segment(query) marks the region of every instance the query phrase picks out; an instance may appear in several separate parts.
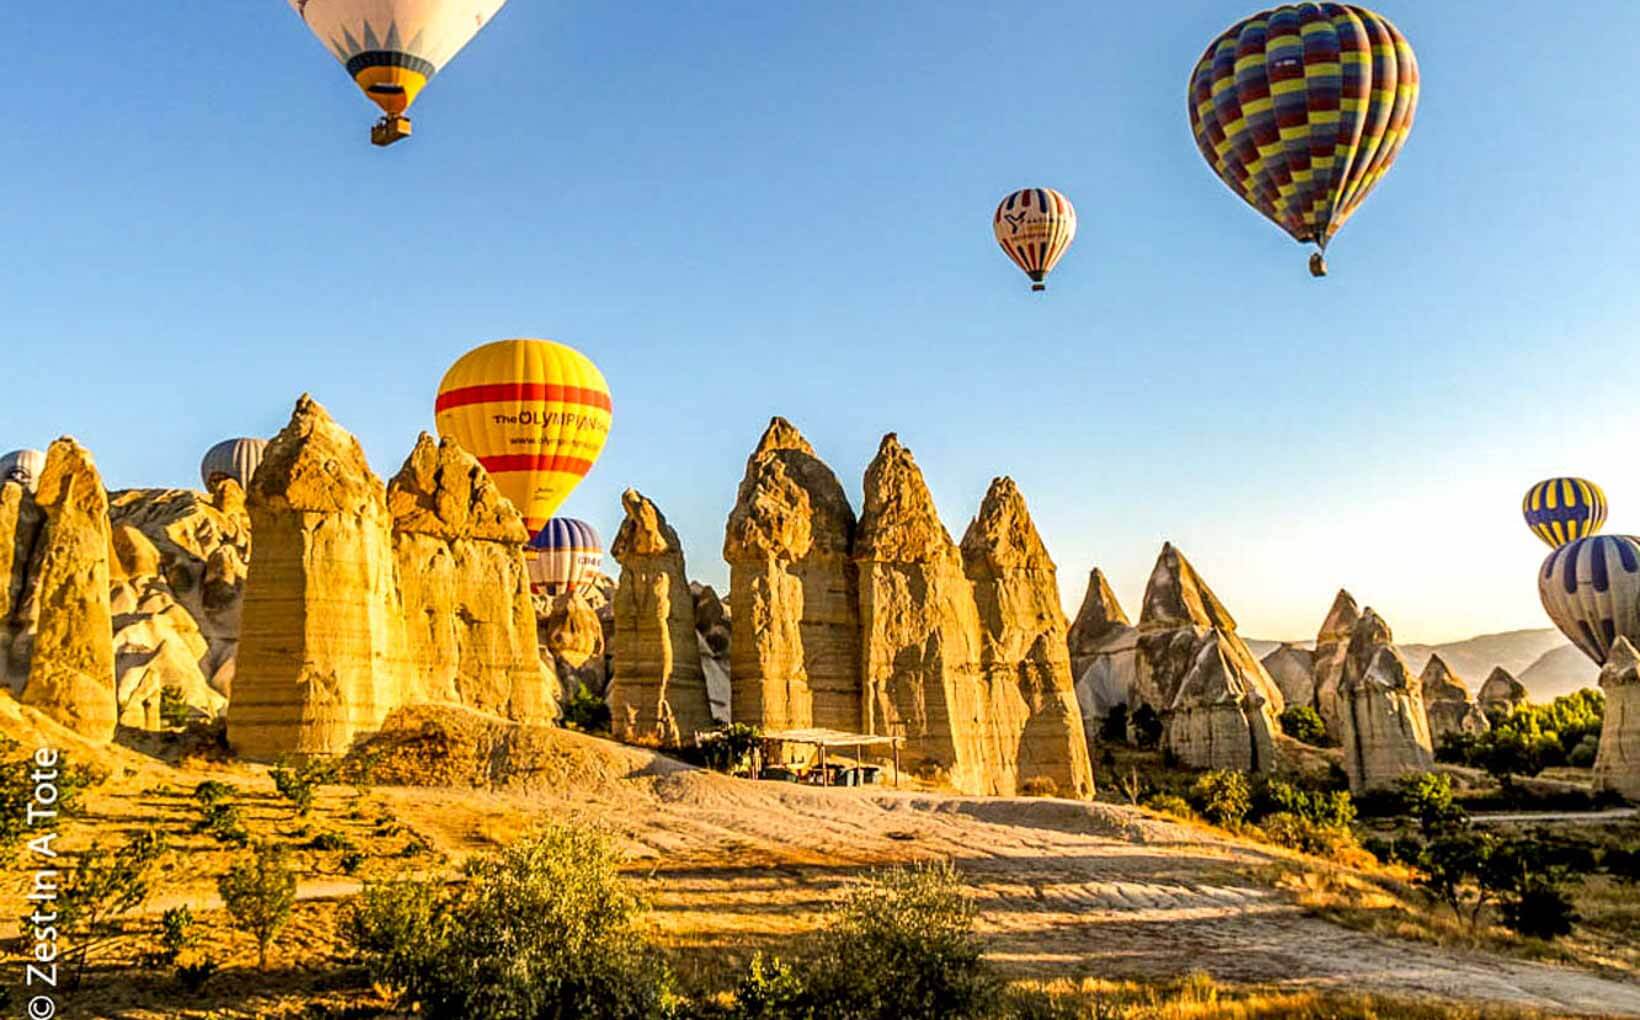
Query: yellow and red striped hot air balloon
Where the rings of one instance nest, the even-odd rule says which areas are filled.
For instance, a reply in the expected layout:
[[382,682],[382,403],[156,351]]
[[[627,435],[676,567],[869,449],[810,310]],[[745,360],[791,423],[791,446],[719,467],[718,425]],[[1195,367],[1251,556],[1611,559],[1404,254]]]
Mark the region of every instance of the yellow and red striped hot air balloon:
[[372,131],[372,142],[383,147],[411,135],[411,124],[405,113],[428,82],[492,19],[507,0],[288,0],[310,29],[343,65],[366,96],[380,107],[385,115]]
[[1318,246],[1309,263],[1313,276],[1326,276],[1325,248],[1394,164],[1412,128],[1420,90],[1418,64],[1410,43],[1390,21],[1358,5],[1339,3],[1286,4],[1257,14],[1232,26],[1209,46],[1191,76],[1188,101],[1190,121],[1199,149],[1215,173],[1238,196],[1301,243]]
[[519,509],[533,538],[591,469],[606,443],[612,420],[611,394],[604,377],[589,358],[564,344],[538,339],[509,339],[486,344],[465,354],[445,374],[435,402],[436,424],[440,436],[454,440],[480,460],[503,493]]
[[1045,278],[1055,267],[1073,242],[1077,227],[1076,211],[1069,200],[1056,190],[1045,188],[1029,188],[1012,193],[1000,203],[994,216],[993,229],[997,241],[1007,256],[1026,273],[1033,283],[1032,290],[1037,293],[1046,290]]

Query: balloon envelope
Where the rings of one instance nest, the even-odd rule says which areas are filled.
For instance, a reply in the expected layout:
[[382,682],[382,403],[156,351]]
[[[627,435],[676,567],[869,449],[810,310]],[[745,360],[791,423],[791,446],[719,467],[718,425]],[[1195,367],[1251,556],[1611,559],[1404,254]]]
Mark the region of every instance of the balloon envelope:
[[547,522],[529,545],[535,556],[528,564],[533,590],[552,595],[586,591],[601,568],[603,556],[602,543],[596,531],[586,522],[571,518],[554,518]]
[[9,452],[0,457],[0,485],[7,481],[16,481],[31,493],[37,490],[40,475],[45,466],[46,454],[40,450],[24,449]]
[[366,96],[390,116],[404,113],[425,86],[503,6],[507,0],[288,0],[313,33],[342,64]]
[[613,417],[609,386],[593,362],[573,348],[547,340],[513,339],[486,344],[466,354],[449,369],[440,386],[435,407],[438,433],[455,441],[479,459],[503,493],[521,512],[531,536],[536,534],[591,469],[605,445]]
[[1269,9],[1234,25],[1211,44],[1193,72],[1189,89],[1189,114],[1198,147],[1213,170],[1232,191],[1299,241],[1325,248],[1395,162],[1411,130],[1419,96],[1419,69],[1410,43],[1389,20],[1354,4],[1308,3]]
[[1530,487],[1523,500],[1522,511],[1528,527],[1552,549],[1599,532],[1606,520],[1608,508],[1605,495],[1598,485],[1581,478],[1563,477],[1546,480]]
[[1073,242],[1077,227],[1075,208],[1063,194],[1049,188],[1032,188],[1014,192],[1002,200],[994,214],[993,227],[995,238],[1005,253],[1034,282],[1033,290],[1044,290],[1044,278],[1053,270]]
[[231,477],[243,488],[247,488],[263,458],[268,444],[266,440],[246,437],[223,440],[210,448],[202,458],[200,470],[203,483],[208,490],[221,477]]
[[1539,572],[1540,597],[1546,612],[1568,639],[1595,662],[1602,665],[1618,637],[1626,637],[1632,642],[1640,641],[1640,538],[1599,535],[1576,540],[1550,552]]

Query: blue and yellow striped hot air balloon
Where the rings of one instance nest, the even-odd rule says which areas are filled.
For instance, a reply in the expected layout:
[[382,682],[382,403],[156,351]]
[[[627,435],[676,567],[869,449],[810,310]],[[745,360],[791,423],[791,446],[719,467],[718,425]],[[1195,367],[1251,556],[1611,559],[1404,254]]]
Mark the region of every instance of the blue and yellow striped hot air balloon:
[[382,147],[411,135],[411,124],[405,113],[431,79],[490,21],[507,0],[288,0],[304,22],[345,68],[365,95],[385,113],[372,132],[372,141]]
[[1325,248],[1394,164],[1411,130],[1419,96],[1419,69],[1412,47],[1392,22],[1354,3],[1285,4],[1236,23],[1209,46],[1191,75],[1188,114],[1199,149],[1213,170],[1237,195],[1300,242],[1318,246],[1310,261],[1313,276],[1326,276]]
[[552,518],[529,544],[532,557],[528,563],[533,592],[551,595],[560,595],[587,591],[602,565],[603,547],[596,530],[584,521],[571,518]]
[[1537,536],[1553,549],[1597,533],[1606,521],[1608,508],[1605,494],[1599,486],[1587,480],[1573,477],[1561,477],[1540,482],[1530,488],[1523,499],[1522,510],[1527,525]]

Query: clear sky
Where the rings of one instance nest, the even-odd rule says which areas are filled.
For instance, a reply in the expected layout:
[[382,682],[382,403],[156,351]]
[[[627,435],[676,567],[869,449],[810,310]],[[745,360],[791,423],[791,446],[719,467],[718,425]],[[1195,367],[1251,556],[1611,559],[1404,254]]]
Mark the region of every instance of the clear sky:
[[[564,509],[612,535],[626,485],[652,496],[682,534],[693,575],[722,585],[721,534],[747,454],[772,413],[792,418],[858,499],[860,477],[883,432],[896,431],[916,455],[957,538],[995,474],[1016,478],[1057,561],[1072,613],[1091,565],[1103,566],[1132,612],[1162,540],[1178,543],[1253,636],[1312,636],[1339,585],[1380,610],[1406,641],[1544,625],[1533,571],[1545,551],[1518,520],[1523,489],[1546,474],[1584,473],[1608,488],[1615,530],[1640,530],[1640,479],[1636,479],[1640,112],[1609,41],[1640,37],[1640,7],[1628,0],[1385,0],[1423,65],[1423,102],[1403,159],[1332,248],[1332,278],[1311,281],[1303,250],[1232,197],[1195,152],[1185,107],[1185,80],[1207,41],[1253,6],[1225,0],[1120,5],[1106,0],[812,0],[618,4],[513,0],[416,104],[416,137],[385,151],[366,143],[375,111],[282,0],[0,4],[8,46],[0,204],[0,345],[9,378],[0,407],[0,447],[39,446],[70,432],[92,447],[110,487],[196,485],[198,454],[218,437],[276,432],[306,390],[361,438],[378,473],[391,476],[425,427],[442,371],[470,345],[514,335],[571,342],[597,360],[615,391],[616,423],[605,457]],[[1056,186],[1078,204],[1081,234],[1039,297],[989,238],[993,205],[1012,188]]]

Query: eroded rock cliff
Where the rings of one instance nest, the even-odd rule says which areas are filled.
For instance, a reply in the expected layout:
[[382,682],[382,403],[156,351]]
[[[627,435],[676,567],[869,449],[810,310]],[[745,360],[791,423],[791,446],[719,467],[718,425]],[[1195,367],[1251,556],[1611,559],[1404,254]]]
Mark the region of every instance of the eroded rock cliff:
[[1640,654],[1626,638],[1620,637],[1614,645],[1601,672],[1600,685],[1607,699],[1599,750],[1594,769],[1595,790],[1612,790],[1631,801],[1640,801]]
[[1361,616],[1358,603],[1348,591],[1340,590],[1318,633],[1315,651],[1315,705],[1329,736],[1336,740],[1342,738],[1342,713],[1339,701],[1338,689],[1353,632]]
[[1096,568],[1091,572],[1088,587],[1076,619],[1068,631],[1070,658],[1079,704],[1090,743],[1096,739],[1100,724],[1117,706],[1131,706],[1137,665],[1137,629],[1131,625],[1102,571]]
[[1352,631],[1337,689],[1345,770],[1355,791],[1389,787],[1402,775],[1430,770],[1434,762],[1420,679],[1414,675],[1396,647],[1388,624],[1369,608],[1358,619]]
[[1456,733],[1482,733],[1490,728],[1487,718],[1474,701],[1467,686],[1452,670],[1439,654],[1433,654],[1420,677],[1432,746],[1438,749],[1444,736]]

